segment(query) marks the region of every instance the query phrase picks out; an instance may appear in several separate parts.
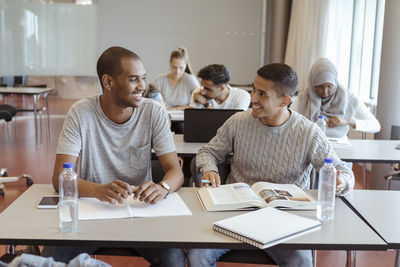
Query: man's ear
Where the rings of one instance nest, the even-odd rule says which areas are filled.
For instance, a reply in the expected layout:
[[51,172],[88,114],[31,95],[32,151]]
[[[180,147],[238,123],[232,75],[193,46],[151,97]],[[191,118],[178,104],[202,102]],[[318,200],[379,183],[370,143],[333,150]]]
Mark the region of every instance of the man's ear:
[[108,74],[104,74],[102,77],[102,82],[103,88],[107,90],[111,90],[112,86],[113,88],[114,82],[114,81],[112,77]]
[[283,96],[282,98],[281,107],[283,107],[288,106],[291,102],[292,100],[290,96]]

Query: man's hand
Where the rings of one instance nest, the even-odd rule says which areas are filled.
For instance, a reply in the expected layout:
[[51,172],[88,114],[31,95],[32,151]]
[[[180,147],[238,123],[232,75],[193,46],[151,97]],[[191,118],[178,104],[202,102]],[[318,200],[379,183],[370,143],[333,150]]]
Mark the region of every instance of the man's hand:
[[354,120],[350,119],[343,118],[335,116],[333,117],[332,117],[328,120],[327,125],[330,128],[334,128],[338,126],[341,126],[348,125],[353,128],[355,127],[355,123]]
[[93,196],[101,201],[107,202],[112,204],[116,204],[118,203],[122,204],[124,200],[125,199],[130,195],[132,194],[132,187],[127,183],[119,180],[115,180],[115,181],[105,184],[98,184],[94,189]]
[[153,182],[153,181],[149,181],[134,189],[134,199],[139,199],[140,201],[144,201],[145,203],[149,203],[154,204],[164,199],[168,192],[165,188],[160,185]]
[[221,182],[220,177],[218,173],[214,171],[208,171],[203,175],[202,180],[207,180],[211,182],[209,183],[206,183],[202,182],[201,185],[202,187],[205,186],[207,187],[210,183],[211,185],[212,187],[216,187],[220,186]]
[[207,102],[207,98],[202,95],[201,92],[202,92],[200,89],[200,91],[193,94],[193,98],[195,102],[201,104],[201,105],[205,105]]
[[340,170],[338,169],[337,168],[336,184],[336,195],[340,195],[345,188],[345,183],[344,183],[342,178],[340,176]]

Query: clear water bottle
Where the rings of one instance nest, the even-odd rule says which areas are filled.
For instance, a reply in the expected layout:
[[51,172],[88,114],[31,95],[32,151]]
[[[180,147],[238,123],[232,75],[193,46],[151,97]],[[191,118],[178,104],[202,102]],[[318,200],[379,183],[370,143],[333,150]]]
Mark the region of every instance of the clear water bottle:
[[62,232],[72,232],[77,229],[78,219],[78,186],[77,175],[75,171],[73,170],[74,164],[66,161],[63,165],[63,170],[59,176],[59,227]]
[[323,115],[319,115],[318,118],[318,119],[316,123],[320,128],[323,132],[324,133],[326,133],[326,123]]
[[334,213],[335,200],[336,188],[336,170],[333,164],[333,160],[327,157],[324,161],[324,166],[320,169],[319,174],[318,198],[317,209],[317,218],[322,221],[328,221],[334,218]]

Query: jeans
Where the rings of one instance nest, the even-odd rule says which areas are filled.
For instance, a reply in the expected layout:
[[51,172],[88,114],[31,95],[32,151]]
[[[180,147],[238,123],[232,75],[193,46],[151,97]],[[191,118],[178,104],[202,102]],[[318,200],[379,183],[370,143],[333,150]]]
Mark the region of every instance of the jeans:
[[[185,267],[185,253],[183,249],[171,248],[135,248],[135,250],[153,266],[162,267],[178,267],[180,266]],[[57,261],[68,263],[71,259],[82,253],[92,254],[98,249],[95,247],[74,247],[52,246],[46,246],[43,248],[42,255],[44,257],[53,257]]]
[[[313,266],[311,250],[286,250],[270,248],[263,250],[277,263],[282,267],[311,267]],[[187,253],[188,267],[216,267],[216,261],[224,254],[230,251],[229,249],[188,249]]]

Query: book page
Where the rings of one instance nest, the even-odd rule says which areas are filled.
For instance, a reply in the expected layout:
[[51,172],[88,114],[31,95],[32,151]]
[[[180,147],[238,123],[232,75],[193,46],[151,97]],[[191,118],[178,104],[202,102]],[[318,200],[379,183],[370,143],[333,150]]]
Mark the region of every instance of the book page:
[[216,188],[207,188],[212,200],[216,204],[228,204],[244,202],[251,201],[259,201],[258,197],[254,193],[250,187],[250,186],[244,183],[236,183],[234,184],[222,185]]
[[115,205],[100,201],[94,198],[79,198],[79,210],[78,212],[79,220],[115,219],[138,217],[149,217],[172,216],[179,216],[190,215],[192,214],[177,192],[173,193],[169,194],[167,198],[155,204],[146,203],[139,200],[134,200],[132,196],[128,197],[123,204],[115,204]]
[[316,203],[314,199],[297,186],[293,184],[277,184],[265,182],[258,182],[253,185],[252,188],[267,204],[274,207],[285,208],[295,208],[297,207],[306,209],[314,209],[314,205],[316,208]]

